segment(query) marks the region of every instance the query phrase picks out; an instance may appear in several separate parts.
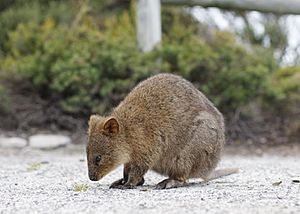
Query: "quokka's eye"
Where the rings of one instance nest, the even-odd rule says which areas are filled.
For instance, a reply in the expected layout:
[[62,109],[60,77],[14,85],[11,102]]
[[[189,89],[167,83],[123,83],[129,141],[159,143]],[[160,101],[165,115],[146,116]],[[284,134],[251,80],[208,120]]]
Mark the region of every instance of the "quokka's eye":
[[96,161],[97,163],[101,161],[101,155],[97,155],[99,156],[96,156]]

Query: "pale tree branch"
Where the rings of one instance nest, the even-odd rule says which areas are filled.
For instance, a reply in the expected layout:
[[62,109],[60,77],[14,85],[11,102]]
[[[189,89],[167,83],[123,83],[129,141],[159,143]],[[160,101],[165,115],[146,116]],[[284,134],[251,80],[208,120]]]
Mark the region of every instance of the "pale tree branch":
[[167,4],[193,6],[212,7],[216,7],[222,9],[232,10],[239,11],[256,11],[265,13],[284,14],[300,14],[300,0],[161,0],[162,3]]

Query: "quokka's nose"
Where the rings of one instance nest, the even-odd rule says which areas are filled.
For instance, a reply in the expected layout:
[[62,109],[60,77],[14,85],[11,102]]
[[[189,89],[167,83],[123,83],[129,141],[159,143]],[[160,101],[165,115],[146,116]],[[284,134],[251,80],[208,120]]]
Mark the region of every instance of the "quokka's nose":
[[92,181],[97,181],[96,176],[93,174],[89,174],[89,179]]

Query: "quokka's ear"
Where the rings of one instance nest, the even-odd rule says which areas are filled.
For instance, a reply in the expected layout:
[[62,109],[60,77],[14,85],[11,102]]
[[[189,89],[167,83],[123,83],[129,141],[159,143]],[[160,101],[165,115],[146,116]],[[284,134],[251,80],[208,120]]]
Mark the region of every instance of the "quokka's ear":
[[104,133],[108,135],[115,135],[119,133],[119,123],[115,117],[110,117],[104,122],[103,129]]

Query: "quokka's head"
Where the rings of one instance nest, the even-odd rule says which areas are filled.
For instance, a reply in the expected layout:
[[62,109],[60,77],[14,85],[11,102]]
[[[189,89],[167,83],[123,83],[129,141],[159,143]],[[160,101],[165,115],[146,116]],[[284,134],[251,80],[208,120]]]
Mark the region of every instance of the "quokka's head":
[[126,157],[126,152],[122,151],[123,146],[120,144],[124,143],[122,139],[122,135],[120,129],[120,125],[118,121],[115,117],[103,117],[96,115],[92,115],[89,121],[88,138],[88,142],[86,150],[87,156],[88,168],[88,172],[90,180],[95,181],[99,180],[125,161]]

